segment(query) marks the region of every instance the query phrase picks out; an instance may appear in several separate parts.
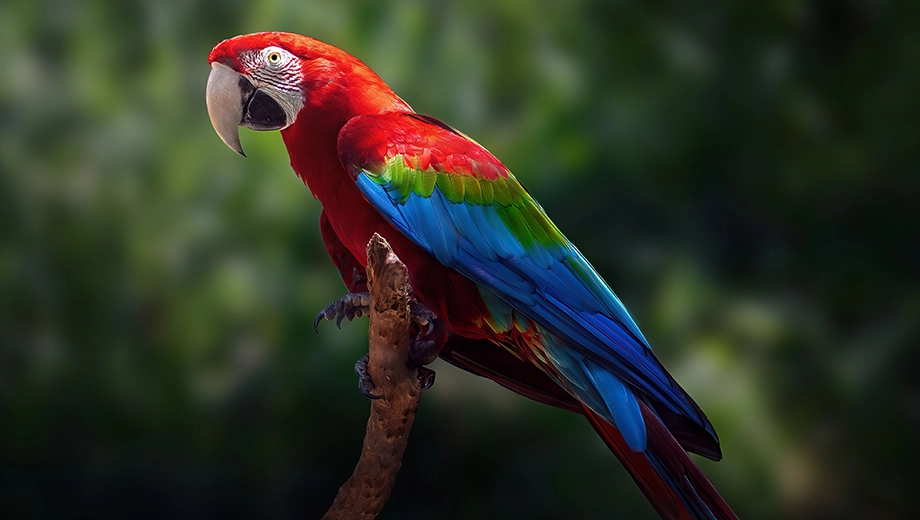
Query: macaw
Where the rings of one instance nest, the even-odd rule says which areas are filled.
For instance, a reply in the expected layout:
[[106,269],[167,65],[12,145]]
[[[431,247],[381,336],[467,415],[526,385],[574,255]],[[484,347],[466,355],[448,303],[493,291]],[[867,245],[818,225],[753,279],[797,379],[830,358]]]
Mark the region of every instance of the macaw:
[[584,415],[664,519],[737,518],[686,451],[715,460],[722,459],[718,438],[709,419],[659,362],[633,318],[591,264],[551,221],[537,201],[499,160],[474,140],[433,117],[418,114],[359,59],[331,45],[297,34],[270,32],[239,36],[219,43],[211,50],[206,100],[211,123],[226,146],[243,155],[238,128],[280,131],[293,169],[321,203],[320,231],[329,253],[350,293],[324,310],[317,319],[361,314],[365,285],[366,245],[375,232],[384,237],[407,267],[415,301],[421,304],[419,324],[435,322],[443,333],[420,331],[432,352],[447,361],[533,399]]

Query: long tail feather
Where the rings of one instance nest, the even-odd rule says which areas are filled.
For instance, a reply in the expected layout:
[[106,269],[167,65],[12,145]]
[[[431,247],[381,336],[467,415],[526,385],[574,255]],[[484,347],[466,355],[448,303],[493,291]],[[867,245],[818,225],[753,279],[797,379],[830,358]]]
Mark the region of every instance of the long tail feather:
[[632,451],[618,430],[586,407],[584,413],[604,441],[625,467],[657,512],[665,519],[684,520],[714,519],[719,520],[737,519],[736,515],[685,451],[668,431],[656,415],[643,401],[639,402],[648,433],[647,449],[643,452]]

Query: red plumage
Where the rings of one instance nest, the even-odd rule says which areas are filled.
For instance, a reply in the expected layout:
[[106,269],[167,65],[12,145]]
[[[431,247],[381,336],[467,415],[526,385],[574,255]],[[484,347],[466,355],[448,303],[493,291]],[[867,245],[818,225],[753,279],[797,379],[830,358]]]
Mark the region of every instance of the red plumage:
[[[515,329],[498,334],[484,322],[489,312],[476,283],[440,262],[387,221],[364,197],[344,164],[377,165],[395,154],[403,155],[409,167],[423,169],[434,168],[491,180],[508,177],[508,170],[486,149],[433,118],[418,115],[360,60],[337,48],[303,36],[280,33],[261,33],[229,39],[217,45],[208,58],[245,75],[249,73],[239,56],[271,46],[282,47],[299,58],[303,102],[295,121],[281,131],[293,168],[323,206],[320,229],[328,251],[350,291],[361,291],[364,287],[365,246],[375,232],[386,238],[407,267],[415,296],[441,318],[450,334],[440,353],[441,358],[535,400],[585,415],[664,518],[695,518],[703,515],[689,508],[707,508],[718,518],[735,518],[732,512],[680,445],[718,459],[718,443],[713,444],[692,425],[681,422],[681,417],[651,408],[645,401],[639,401],[647,432],[647,448],[644,453],[631,450],[618,430],[583,404],[557,382],[561,379],[553,366],[526,348],[532,332]],[[514,354],[496,345],[516,346]],[[378,114],[382,117],[357,117]]]

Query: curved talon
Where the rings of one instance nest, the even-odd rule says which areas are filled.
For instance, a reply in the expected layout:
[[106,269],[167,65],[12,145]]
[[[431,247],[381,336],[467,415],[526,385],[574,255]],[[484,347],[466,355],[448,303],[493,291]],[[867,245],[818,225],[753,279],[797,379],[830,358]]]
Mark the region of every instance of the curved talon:
[[418,369],[418,376],[420,384],[420,390],[425,391],[431,388],[435,381],[436,371],[420,366]]
[[[425,333],[423,335],[420,330],[419,338],[424,337],[431,335],[434,330],[435,327],[434,320],[429,320],[427,323],[427,329]],[[425,323],[420,324],[425,326]]]
[[381,398],[384,396],[373,394],[372,391],[373,385],[369,388],[359,381],[358,386],[359,391],[367,398],[372,400],[376,400]]
[[382,395],[373,394],[374,385],[367,370],[367,365],[369,361],[369,354],[366,354],[356,362],[354,369],[359,379],[358,384],[358,388],[365,397],[374,400],[382,398]]
[[418,331],[410,344],[410,359],[413,364],[420,367],[431,363],[437,358],[441,347],[446,340],[446,331],[443,321],[439,320],[433,312],[418,300],[410,300],[410,312],[412,320],[418,327]]
[[[419,332],[416,339],[421,339],[430,336],[435,328],[435,323],[438,318],[433,311],[432,311],[418,300],[414,299],[409,302],[410,310],[410,317],[419,327]],[[422,330],[423,327],[427,327],[427,330]]]
[[370,297],[368,293],[351,293],[329,304],[318,314],[314,320],[314,330],[318,332],[318,326],[320,322],[324,320],[335,321],[337,327],[341,330],[341,322],[346,319],[349,321],[369,314]]
[[321,321],[325,318],[325,312],[323,311],[318,314],[314,320],[313,325],[313,326],[315,333],[318,333],[318,326]]

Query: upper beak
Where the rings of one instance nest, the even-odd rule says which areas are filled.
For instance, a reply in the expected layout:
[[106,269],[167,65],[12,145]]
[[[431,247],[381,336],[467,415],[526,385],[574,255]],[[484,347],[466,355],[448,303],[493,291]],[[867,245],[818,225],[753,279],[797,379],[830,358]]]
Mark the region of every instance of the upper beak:
[[244,108],[253,90],[252,84],[243,76],[222,63],[213,62],[207,85],[206,100],[209,115],[213,128],[225,144],[230,148],[245,157],[240,141],[238,127],[242,123]]
[[293,119],[294,110],[289,99],[279,99],[268,88],[256,88],[248,78],[220,62],[214,62],[208,80],[206,98],[209,115],[213,127],[226,145],[245,157],[240,143],[238,127],[242,126],[256,130],[278,130],[286,128]]

